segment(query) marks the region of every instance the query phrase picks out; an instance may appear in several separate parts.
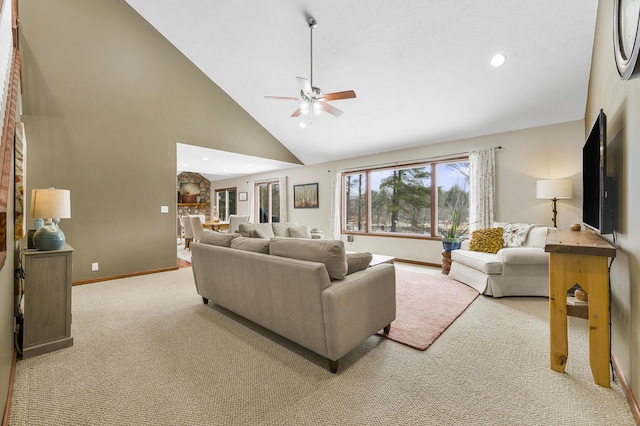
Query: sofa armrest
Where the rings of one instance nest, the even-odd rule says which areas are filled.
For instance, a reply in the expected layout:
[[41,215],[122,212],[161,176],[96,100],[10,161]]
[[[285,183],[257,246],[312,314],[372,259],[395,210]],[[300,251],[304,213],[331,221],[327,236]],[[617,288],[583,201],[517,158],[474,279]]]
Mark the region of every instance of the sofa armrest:
[[508,248],[504,248],[498,251],[497,256],[499,261],[504,264],[549,264],[549,255],[545,252],[543,248],[533,247],[510,247]]
[[328,354],[328,359],[337,360],[375,333],[391,323],[395,319],[396,311],[396,294],[395,267],[391,264],[380,264],[346,276],[344,280],[333,281],[330,287],[323,290],[322,298]]

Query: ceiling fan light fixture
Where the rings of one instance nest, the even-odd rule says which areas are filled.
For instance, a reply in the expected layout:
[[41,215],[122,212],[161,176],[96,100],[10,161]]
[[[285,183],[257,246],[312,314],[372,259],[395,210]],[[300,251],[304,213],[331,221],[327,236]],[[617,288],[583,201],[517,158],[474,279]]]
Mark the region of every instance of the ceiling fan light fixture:
[[292,100],[303,101],[295,111],[289,116],[294,118],[303,115],[308,115],[312,109],[315,116],[324,111],[336,117],[342,116],[343,112],[327,102],[333,101],[356,98],[355,91],[351,90],[323,94],[320,88],[313,85],[313,29],[317,27],[317,22],[313,17],[307,16],[307,22],[310,32],[310,78],[296,77],[300,88],[299,97],[264,96],[269,99]]
[[502,53],[498,53],[493,56],[491,60],[491,65],[494,67],[499,67],[503,65],[506,61],[506,55]]

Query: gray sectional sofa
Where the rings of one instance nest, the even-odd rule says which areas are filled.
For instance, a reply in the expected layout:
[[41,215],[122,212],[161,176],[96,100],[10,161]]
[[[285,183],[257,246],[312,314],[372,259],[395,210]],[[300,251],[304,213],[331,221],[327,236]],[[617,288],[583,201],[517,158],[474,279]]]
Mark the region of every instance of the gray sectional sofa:
[[207,231],[200,242],[191,244],[193,272],[197,291],[205,303],[210,301],[282,336],[328,359],[331,372],[337,372],[339,359],[381,329],[388,331],[396,313],[395,288],[395,268],[391,263],[368,267],[371,254],[346,254],[343,241],[275,237],[270,239],[242,237],[238,234],[221,234]]

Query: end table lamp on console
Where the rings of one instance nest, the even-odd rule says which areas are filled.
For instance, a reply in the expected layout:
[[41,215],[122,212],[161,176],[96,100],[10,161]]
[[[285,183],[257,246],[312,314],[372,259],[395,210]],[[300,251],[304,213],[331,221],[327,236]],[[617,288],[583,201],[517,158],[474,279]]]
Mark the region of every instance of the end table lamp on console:
[[554,180],[543,180],[537,181],[537,199],[547,199],[552,200],[553,210],[553,226],[557,228],[556,220],[557,212],[556,203],[558,199],[571,199],[573,192],[573,181],[570,179],[556,179]]
[[65,236],[56,223],[54,223],[54,219],[71,218],[70,197],[70,190],[50,188],[48,189],[33,189],[31,199],[31,218],[45,218],[46,222],[43,226],[37,229],[33,236],[33,243],[36,248],[40,250],[58,250],[63,248],[65,241]]

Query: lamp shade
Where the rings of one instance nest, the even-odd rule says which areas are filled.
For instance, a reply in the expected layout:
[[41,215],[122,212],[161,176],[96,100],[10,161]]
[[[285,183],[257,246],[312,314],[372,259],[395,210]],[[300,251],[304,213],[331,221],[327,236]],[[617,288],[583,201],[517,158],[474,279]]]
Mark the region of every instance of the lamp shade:
[[70,190],[49,188],[50,189],[33,189],[31,199],[31,218],[71,218],[70,195]]
[[570,179],[557,179],[553,180],[541,180],[537,181],[537,199],[571,199],[573,195],[573,181]]

